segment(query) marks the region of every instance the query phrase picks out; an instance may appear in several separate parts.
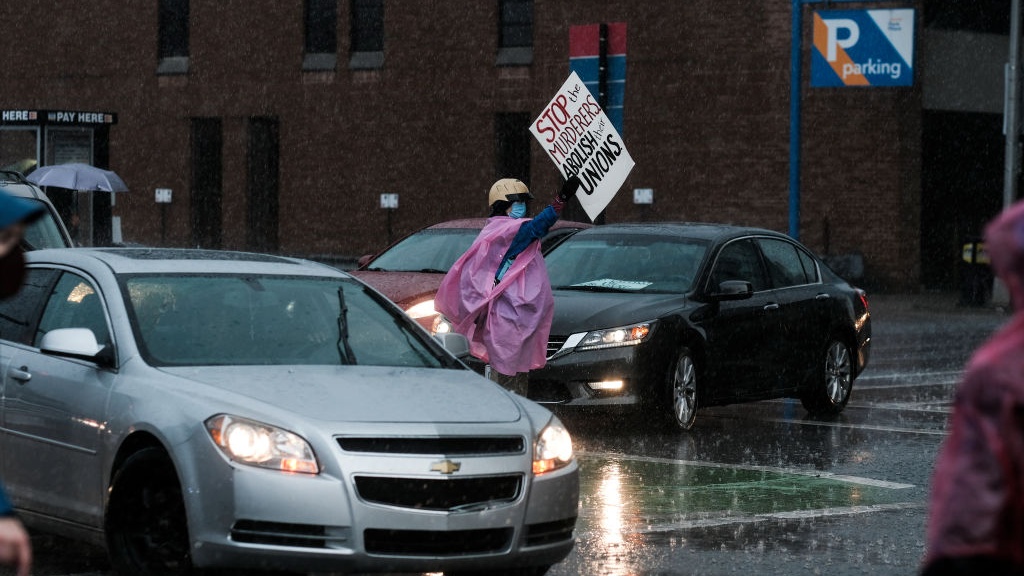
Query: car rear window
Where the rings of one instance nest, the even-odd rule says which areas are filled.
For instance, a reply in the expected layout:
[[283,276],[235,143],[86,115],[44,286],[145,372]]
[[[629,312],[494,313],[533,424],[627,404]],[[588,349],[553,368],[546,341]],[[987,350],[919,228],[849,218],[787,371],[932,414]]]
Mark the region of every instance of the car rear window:
[[391,247],[370,263],[366,270],[375,271],[440,272],[447,272],[458,258],[465,252],[480,233],[480,229],[466,228],[442,228],[438,229],[425,229],[413,234]]
[[[35,221],[25,229],[24,240],[31,249],[65,248],[70,246],[65,237],[61,232],[54,213],[47,207],[43,216]],[[45,203],[32,199],[25,199],[37,203],[46,207]]]

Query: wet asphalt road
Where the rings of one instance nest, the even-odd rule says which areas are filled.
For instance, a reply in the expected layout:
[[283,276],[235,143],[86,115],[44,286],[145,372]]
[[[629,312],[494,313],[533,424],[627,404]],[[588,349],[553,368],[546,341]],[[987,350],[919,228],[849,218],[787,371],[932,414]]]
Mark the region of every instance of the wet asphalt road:
[[[713,575],[752,574],[907,575],[916,573],[923,554],[929,480],[935,455],[944,436],[952,393],[964,364],[975,347],[1008,318],[1006,312],[991,308],[960,308],[953,294],[887,295],[872,297],[873,345],[869,368],[856,382],[850,404],[840,417],[827,420],[809,419],[797,400],[779,400],[701,410],[694,430],[687,434],[669,433],[649,427],[636,417],[565,417],[580,453],[582,492],[577,546],[570,556],[551,570],[549,575]],[[108,575],[102,551],[36,533],[34,537],[37,575]]]

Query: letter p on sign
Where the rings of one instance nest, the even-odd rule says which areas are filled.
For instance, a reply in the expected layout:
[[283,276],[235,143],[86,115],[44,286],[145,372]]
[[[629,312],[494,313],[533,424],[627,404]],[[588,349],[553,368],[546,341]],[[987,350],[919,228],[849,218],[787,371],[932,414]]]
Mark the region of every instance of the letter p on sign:
[[[823,21],[828,29],[827,40],[827,51],[826,60],[830,62],[836,61],[837,57],[837,46],[844,49],[852,47],[858,42],[860,35],[860,29],[857,23],[851,19],[832,19]],[[839,38],[839,30],[845,30],[849,33],[842,39]]]

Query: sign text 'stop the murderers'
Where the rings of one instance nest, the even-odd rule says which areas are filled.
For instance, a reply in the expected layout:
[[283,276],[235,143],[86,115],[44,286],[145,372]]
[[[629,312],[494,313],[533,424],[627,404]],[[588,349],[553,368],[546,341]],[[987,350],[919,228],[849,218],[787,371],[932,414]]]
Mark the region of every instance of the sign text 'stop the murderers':
[[619,190],[634,164],[620,136],[605,113],[576,73],[572,72],[559,91],[531,126],[531,131],[565,178],[579,175],[582,185],[577,197],[590,219],[595,220]]

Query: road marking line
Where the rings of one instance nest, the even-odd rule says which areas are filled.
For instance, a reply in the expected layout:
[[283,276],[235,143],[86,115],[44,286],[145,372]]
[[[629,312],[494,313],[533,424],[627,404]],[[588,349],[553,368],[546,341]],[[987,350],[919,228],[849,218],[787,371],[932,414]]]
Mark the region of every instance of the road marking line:
[[[832,428],[841,428],[857,430],[866,430],[886,432],[918,434],[941,436],[947,436],[949,431],[943,430],[913,429],[860,424],[849,424],[829,422],[801,421],[796,421],[791,419],[777,418],[759,418],[760,421],[802,425]],[[848,405],[848,407],[855,407],[858,405]],[[876,408],[873,406],[868,406],[868,408]]]
[[911,372],[903,371],[876,373],[874,372],[868,372],[857,377],[856,382],[867,380],[896,379],[914,378],[939,377],[947,377],[957,379],[962,375],[962,370],[956,370],[954,371],[920,372]]
[[[726,517],[710,519],[701,519],[645,526],[640,528],[622,530],[621,534],[649,534],[696,528],[716,527],[734,524],[745,524],[781,520],[799,519],[803,520],[824,517],[872,513],[885,511],[924,508],[927,504],[907,502],[864,506],[830,508],[824,509],[760,514],[751,516]],[[600,532],[594,531],[580,534],[581,538],[599,537]]]
[[896,489],[914,488],[914,485],[833,473],[825,471],[810,471],[801,469],[752,465],[743,465],[653,457],[620,454],[608,452],[597,452],[578,451],[577,455],[611,459],[630,460],[642,462],[734,469],[739,469],[820,478],[849,483],[883,488]]

